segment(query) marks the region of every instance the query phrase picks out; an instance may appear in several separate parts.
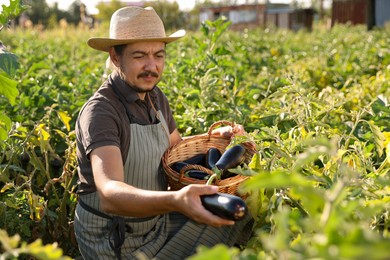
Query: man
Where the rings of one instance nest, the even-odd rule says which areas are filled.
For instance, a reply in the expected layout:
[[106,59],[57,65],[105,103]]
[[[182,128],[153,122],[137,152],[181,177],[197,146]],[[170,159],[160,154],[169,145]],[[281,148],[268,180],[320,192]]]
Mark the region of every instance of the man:
[[[161,79],[164,67],[166,44],[183,37],[186,33],[182,30],[167,37],[161,20],[152,8],[126,7],[114,12],[111,21],[109,38],[91,38],[88,42],[89,46],[98,50],[108,52],[114,69],[111,75],[81,109],[76,127],[77,141],[77,153],[79,165],[79,203],[76,209],[75,220],[75,233],[82,256],[86,259],[127,259],[139,257],[162,259],[182,259],[195,253],[197,245],[213,246],[218,243],[224,243],[231,246],[238,243],[242,228],[248,223],[249,218],[235,223],[212,214],[202,206],[199,196],[218,192],[216,186],[190,185],[178,191],[168,191],[165,176],[161,167],[161,159],[164,152],[171,146],[182,141],[166,97],[156,85]],[[244,132],[242,125],[233,129],[229,127],[221,128],[213,134],[230,136]]]

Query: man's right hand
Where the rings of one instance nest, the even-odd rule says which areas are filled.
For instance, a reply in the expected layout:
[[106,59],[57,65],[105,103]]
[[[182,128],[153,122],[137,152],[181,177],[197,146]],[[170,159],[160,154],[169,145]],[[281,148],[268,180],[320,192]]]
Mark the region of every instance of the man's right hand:
[[218,186],[206,185],[193,184],[184,187],[176,192],[176,201],[178,204],[177,206],[179,210],[178,211],[190,218],[199,223],[205,224],[217,227],[228,225],[234,225],[235,222],[230,220],[224,219],[213,214],[209,211],[203,207],[200,197],[201,195],[205,195],[214,194],[218,192]]

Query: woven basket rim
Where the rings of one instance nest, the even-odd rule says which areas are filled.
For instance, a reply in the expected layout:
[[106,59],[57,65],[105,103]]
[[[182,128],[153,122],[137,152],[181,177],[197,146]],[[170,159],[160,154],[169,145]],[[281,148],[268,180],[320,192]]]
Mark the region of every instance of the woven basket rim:
[[[207,149],[214,147],[224,152],[231,142],[231,140],[221,136],[211,135],[211,126],[207,134],[193,136],[183,139],[182,141],[171,147],[164,153],[162,160],[163,167],[168,180],[169,185],[175,190],[179,189],[190,184],[206,184],[207,180],[198,180],[183,175],[179,180],[180,174],[170,167],[173,163],[185,160],[201,153],[206,153]],[[218,180],[212,183],[220,188],[219,189],[228,193],[237,194],[237,188],[242,182],[249,178],[249,176],[237,175],[222,180]],[[250,158],[257,152],[253,142],[245,142],[240,143],[246,147],[246,163],[249,163],[248,158]],[[234,124],[230,122],[221,120],[213,124],[213,126],[227,123],[230,125]]]

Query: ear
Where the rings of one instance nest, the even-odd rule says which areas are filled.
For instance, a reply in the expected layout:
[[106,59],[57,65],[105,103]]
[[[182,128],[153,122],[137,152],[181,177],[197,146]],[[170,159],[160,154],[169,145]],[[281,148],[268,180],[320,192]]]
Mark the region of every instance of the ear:
[[116,67],[120,67],[120,65],[119,58],[120,58],[117,54],[114,48],[115,47],[110,47],[109,52],[110,57],[111,61]]

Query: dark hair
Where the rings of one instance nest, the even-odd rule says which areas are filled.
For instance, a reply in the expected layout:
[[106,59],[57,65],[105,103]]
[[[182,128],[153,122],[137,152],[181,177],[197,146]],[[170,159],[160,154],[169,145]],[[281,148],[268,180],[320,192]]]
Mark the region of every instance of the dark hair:
[[123,53],[125,48],[127,45],[128,44],[124,44],[120,45],[117,45],[113,46],[115,51],[117,55],[122,56]]

